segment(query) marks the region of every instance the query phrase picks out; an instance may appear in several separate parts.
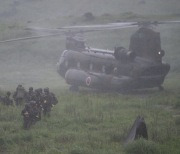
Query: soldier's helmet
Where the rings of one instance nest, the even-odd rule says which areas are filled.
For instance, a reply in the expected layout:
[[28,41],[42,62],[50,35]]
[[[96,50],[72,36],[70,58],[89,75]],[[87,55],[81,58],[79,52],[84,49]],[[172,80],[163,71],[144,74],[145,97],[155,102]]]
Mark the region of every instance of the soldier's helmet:
[[25,105],[25,109],[26,109],[30,108],[30,104],[28,103],[26,104]]
[[19,84],[16,89],[17,90],[22,87],[22,86],[23,85]]
[[44,87],[44,92],[49,92],[49,88],[47,86],[45,89]]
[[9,92],[8,90],[7,95],[10,96],[11,94],[10,90]]
[[29,87],[29,91],[33,91],[33,87]]
[[35,89],[35,94],[39,95],[40,94],[39,89]]
[[40,88],[38,89],[41,94],[43,90],[42,89],[42,88]]

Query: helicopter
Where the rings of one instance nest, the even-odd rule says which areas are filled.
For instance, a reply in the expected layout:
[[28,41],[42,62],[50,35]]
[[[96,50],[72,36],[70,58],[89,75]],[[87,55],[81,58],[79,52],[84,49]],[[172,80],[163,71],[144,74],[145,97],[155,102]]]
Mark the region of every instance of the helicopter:
[[[23,40],[40,38],[61,35],[66,35],[66,49],[62,53],[57,64],[57,71],[61,77],[65,79],[66,83],[70,85],[70,91],[78,91],[80,87],[84,87],[101,90],[122,91],[138,89],[152,88],[156,87],[160,90],[164,90],[163,85],[164,80],[170,69],[170,65],[162,61],[162,57],[166,54],[161,48],[160,33],[153,30],[152,26],[160,24],[180,23],[180,21],[156,21],[154,22],[124,22],[112,23],[101,25],[70,26],[58,28],[57,29],[39,28],[35,27],[31,28],[27,28],[27,30],[34,30],[50,32],[53,34],[46,35],[29,37],[13,39],[8,40],[0,41],[0,43]],[[81,34],[92,32],[114,30],[125,28],[130,28],[133,27],[138,27],[138,29],[131,37],[130,42],[129,49],[122,47],[115,47],[114,50],[107,50],[94,48],[87,46],[84,40],[81,36]]]
[[151,28],[150,29],[151,25],[161,24],[156,22],[139,23],[135,22],[129,23],[114,23],[104,26],[99,25],[97,26],[82,26],[66,27],[66,29],[86,29],[85,32],[103,30],[108,30],[124,28],[138,26],[139,28],[137,32],[131,36],[130,44],[128,50],[123,47],[115,47],[114,51],[110,50],[106,50],[93,48],[86,46],[82,39],[74,37],[67,38],[66,45],[66,50],[64,50],[57,64],[57,70],[60,75],[66,80],[67,84],[71,85],[69,90],[77,91],[79,86],[93,88],[95,89],[106,90],[125,91],[135,89],[140,89],[158,87],[159,91],[164,89],[162,85],[166,76],[170,69],[170,65],[164,62],[162,62],[162,58],[165,54],[164,50],[161,49],[160,37],[160,33],[156,32]]

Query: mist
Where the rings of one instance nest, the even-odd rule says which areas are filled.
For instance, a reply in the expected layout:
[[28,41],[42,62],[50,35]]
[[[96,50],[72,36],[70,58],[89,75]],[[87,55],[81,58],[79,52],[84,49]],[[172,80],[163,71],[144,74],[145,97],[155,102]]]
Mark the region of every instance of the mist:
[[[58,28],[64,26],[79,25],[109,23],[109,22],[124,21],[155,20],[177,20],[180,18],[179,9],[180,4],[179,0],[118,0],[50,0],[7,0],[0,2],[0,40],[12,39],[13,38],[35,36],[45,34],[39,31],[34,32],[25,30],[28,27],[53,28]],[[46,87],[66,89],[67,86],[63,79],[59,76],[56,70],[56,63],[58,62],[60,55],[65,48],[65,36],[56,37],[52,37],[30,40],[5,43],[0,43],[0,89],[14,89],[19,83],[26,87],[32,86],[37,87]],[[84,36],[89,46],[105,49],[109,49],[113,50],[115,46],[123,46],[127,48],[129,47],[130,36],[136,31],[136,28],[132,28],[126,29],[105,32],[91,33]],[[157,27],[157,29],[161,34],[162,49],[164,49],[166,53],[164,60],[171,64],[171,72],[179,72],[179,60],[180,56],[179,51],[179,35],[180,30],[179,25],[166,25]],[[84,13],[91,12],[95,18],[94,20],[90,21],[85,20]]]

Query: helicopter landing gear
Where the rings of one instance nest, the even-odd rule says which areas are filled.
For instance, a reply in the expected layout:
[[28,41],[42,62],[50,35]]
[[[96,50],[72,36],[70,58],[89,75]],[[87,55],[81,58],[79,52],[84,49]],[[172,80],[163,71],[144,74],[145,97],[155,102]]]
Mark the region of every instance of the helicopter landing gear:
[[75,92],[79,91],[79,87],[74,85],[71,85],[69,88],[69,89],[71,92]]
[[160,85],[159,88],[158,86],[159,91],[163,91],[164,89],[164,87]]

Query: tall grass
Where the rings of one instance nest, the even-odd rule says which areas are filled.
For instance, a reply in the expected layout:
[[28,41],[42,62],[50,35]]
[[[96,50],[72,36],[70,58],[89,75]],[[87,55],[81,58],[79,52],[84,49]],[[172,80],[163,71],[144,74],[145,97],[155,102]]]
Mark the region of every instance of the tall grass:
[[[137,93],[123,95],[119,94],[99,93],[71,93],[61,90],[59,91],[55,91],[58,98],[59,102],[52,110],[50,118],[42,118],[42,120],[33,125],[30,130],[23,130],[22,125],[23,120],[20,114],[22,107],[7,107],[0,104],[0,146],[1,152],[8,153],[68,153],[72,154],[91,153],[97,154],[102,153],[102,154],[131,153],[130,151],[135,148],[139,152],[144,150],[157,153],[162,151],[178,153],[180,149],[175,145],[179,143],[179,135],[178,131],[180,127],[178,120],[174,116],[176,109],[176,102],[180,98],[173,93],[159,92],[156,94],[151,92],[144,94]],[[144,116],[147,126],[150,141],[138,141],[133,144],[128,146],[128,149],[123,147],[124,141],[133,122],[138,115]],[[164,145],[168,145],[167,149]]]

